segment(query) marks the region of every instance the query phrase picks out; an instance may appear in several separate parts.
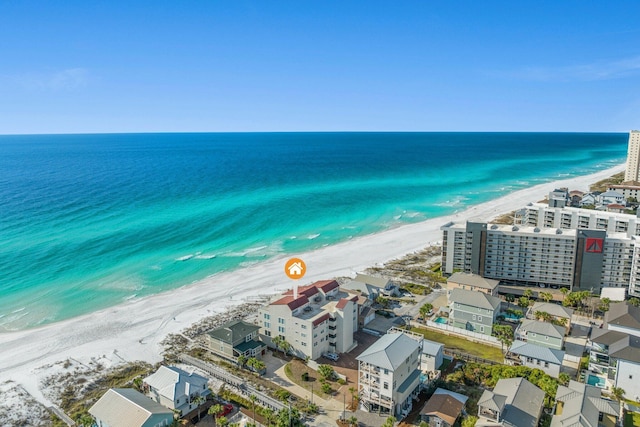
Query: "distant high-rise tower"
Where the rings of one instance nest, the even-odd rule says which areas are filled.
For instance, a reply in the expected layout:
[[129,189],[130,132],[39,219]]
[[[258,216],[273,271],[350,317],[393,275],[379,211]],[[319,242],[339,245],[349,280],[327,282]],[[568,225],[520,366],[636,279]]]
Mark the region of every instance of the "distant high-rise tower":
[[628,152],[624,182],[632,181],[640,181],[640,131],[633,130],[629,133]]

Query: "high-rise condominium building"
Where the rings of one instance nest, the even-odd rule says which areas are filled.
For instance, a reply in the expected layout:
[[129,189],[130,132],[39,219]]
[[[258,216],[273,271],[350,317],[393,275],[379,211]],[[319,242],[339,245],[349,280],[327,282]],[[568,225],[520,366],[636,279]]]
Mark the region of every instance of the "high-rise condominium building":
[[636,130],[632,130],[629,135],[628,150],[624,182],[632,181],[640,181],[640,131]]

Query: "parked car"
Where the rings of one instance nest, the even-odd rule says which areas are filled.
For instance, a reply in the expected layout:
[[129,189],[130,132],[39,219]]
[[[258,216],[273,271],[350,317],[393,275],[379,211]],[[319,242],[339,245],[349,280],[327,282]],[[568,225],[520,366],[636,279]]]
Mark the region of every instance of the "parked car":
[[328,359],[333,361],[337,361],[339,358],[338,354],[334,353],[326,353],[322,356]]
[[223,405],[223,412],[218,415],[217,417],[219,418],[223,416],[227,417],[226,416],[233,411],[233,405],[228,403]]

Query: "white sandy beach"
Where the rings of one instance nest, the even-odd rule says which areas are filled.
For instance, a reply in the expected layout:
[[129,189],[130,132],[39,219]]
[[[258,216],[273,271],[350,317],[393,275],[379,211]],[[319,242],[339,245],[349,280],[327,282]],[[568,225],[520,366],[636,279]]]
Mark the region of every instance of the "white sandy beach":
[[[49,404],[38,388],[38,367],[70,358],[84,362],[103,355],[115,362],[121,360],[142,360],[153,362],[161,360],[159,343],[167,334],[179,332],[203,317],[225,310],[229,306],[241,303],[245,297],[268,294],[291,287],[292,283],[283,273],[284,258],[278,258],[233,272],[213,276],[194,284],[76,318],[30,330],[0,334],[0,384],[10,379],[21,384],[27,391],[44,404]],[[591,175],[543,184],[476,206],[452,216],[436,218],[415,224],[407,225],[299,255],[306,262],[308,270],[303,283],[340,276],[354,276],[358,271],[423,248],[442,239],[440,226],[451,220],[462,221],[471,218],[489,219],[541,199],[550,191],[558,187],[587,190],[589,184],[624,170],[624,165],[620,165]]]

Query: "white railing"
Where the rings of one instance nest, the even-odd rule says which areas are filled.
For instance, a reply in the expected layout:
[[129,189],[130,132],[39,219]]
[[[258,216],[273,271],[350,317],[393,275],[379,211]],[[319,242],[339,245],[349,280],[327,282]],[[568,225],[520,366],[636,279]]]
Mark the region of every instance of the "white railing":
[[495,337],[456,327],[446,324],[437,323],[427,319],[426,325],[431,328],[437,329],[448,332],[454,335],[458,335],[471,338],[478,341],[491,345],[498,347],[502,347],[500,341]]

